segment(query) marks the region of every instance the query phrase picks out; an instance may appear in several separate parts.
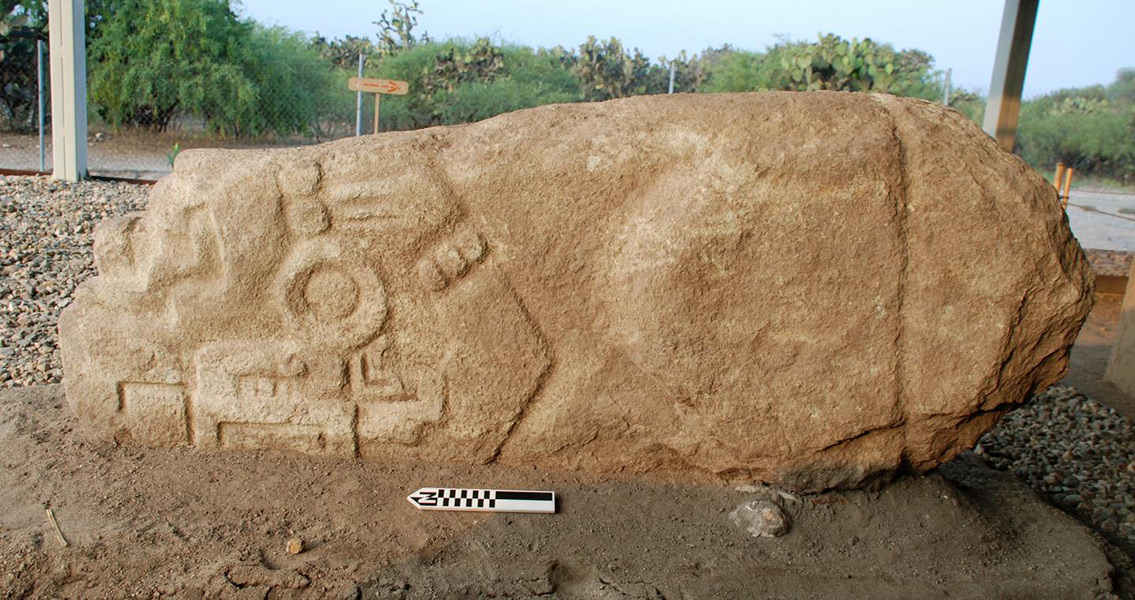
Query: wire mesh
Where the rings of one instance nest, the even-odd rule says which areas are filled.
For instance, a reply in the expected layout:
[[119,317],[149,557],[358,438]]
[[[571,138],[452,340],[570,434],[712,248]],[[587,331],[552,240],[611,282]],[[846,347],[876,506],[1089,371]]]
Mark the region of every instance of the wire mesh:
[[17,31],[6,36],[0,44],[0,56],[3,60],[3,67],[0,71],[0,168],[31,171],[51,170],[50,133],[50,75],[46,41],[31,34],[22,35]]

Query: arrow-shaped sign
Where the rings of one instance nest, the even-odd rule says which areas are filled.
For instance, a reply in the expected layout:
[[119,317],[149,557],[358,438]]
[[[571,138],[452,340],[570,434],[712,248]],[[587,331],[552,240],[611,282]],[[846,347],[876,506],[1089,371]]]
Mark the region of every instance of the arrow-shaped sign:
[[555,493],[550,491],[503,490],[450,488],[421,488],[407,497],[408,501],[416,507],[422,510],[540,513],[551,514],[555,512]]
[[348,82],[350,90],[374,93],[400,95],[405,95],[408,91],[408,82],[396,80],[369,78],[351,77]]

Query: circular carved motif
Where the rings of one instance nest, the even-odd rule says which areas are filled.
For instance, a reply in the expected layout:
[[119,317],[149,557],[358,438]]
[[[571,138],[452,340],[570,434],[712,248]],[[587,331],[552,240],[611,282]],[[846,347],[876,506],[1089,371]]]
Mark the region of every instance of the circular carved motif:
[[358,307],[360,290],[355,280],[341,270],[329,265],[319,264],[310,272],[303,290],[303,300],[310,314],[318,321],[325,323],[333,323],[349,317]]
[[359,257],[345,255],[338,245],[327,240],[312,240],[297,245],[282,268],[277,293],[287,319],[298,335],[345,348],[362,343],[379,331],[388,315],[385,289],[380,279]]

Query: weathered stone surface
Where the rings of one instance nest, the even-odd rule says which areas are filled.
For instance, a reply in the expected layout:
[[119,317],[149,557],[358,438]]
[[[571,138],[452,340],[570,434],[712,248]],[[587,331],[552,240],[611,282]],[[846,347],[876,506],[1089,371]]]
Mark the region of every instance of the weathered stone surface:
[[201,448],[287,448],[315,454],[544,465],[591,471],[705,471],[802,489],[854,484],[904,466],[925,470],[971,445],[1009,406],[1062,376],[1069,348],[1090,306],[1091,277],[1050,185],[957,114],[925,102],[866,95],[779,93],[644,98],[522,111],[468,126],[386,134],[285,151],[184,151],[173,173],[154,186],[148,211],[104,223],[95,234],[99,276],[81,285],[60,326],[67,396],[83,423],[101,437],[154,445],[191,444]]

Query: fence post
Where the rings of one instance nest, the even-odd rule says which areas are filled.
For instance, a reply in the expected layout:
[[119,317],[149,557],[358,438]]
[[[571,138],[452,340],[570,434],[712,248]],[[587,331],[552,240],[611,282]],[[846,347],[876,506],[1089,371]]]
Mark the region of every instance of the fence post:
[[51,71],[51,90],[53,153],[53,178],[71,181],[77,181],[87,176],[87,144],[85,26],[84,4],[82,0],[49,0],[49,35]]
[[943,105],[948,107],[950,104],[951,87],[951,83],[952,69],[948,68],[945,74],[944,84],[944,88]]
[[37,82],[38,122],[39,160],[39,172],[45,172],[45,136],[44,91],[43,81],[44,77],[43,60],[43,41],[39,39],[36,40],[37,64]]
[[670,61],[669,72],[669,81],[668,94],[674,94],[675,66],[674,61]]
[[[362,118],[363,95],[361,90],[357,91],[356,116],[356,137],[362,135]],[[358,68],[358,77],[362,78],[364,74],[364,55],[360,53],[358,56],[359,61]]]

